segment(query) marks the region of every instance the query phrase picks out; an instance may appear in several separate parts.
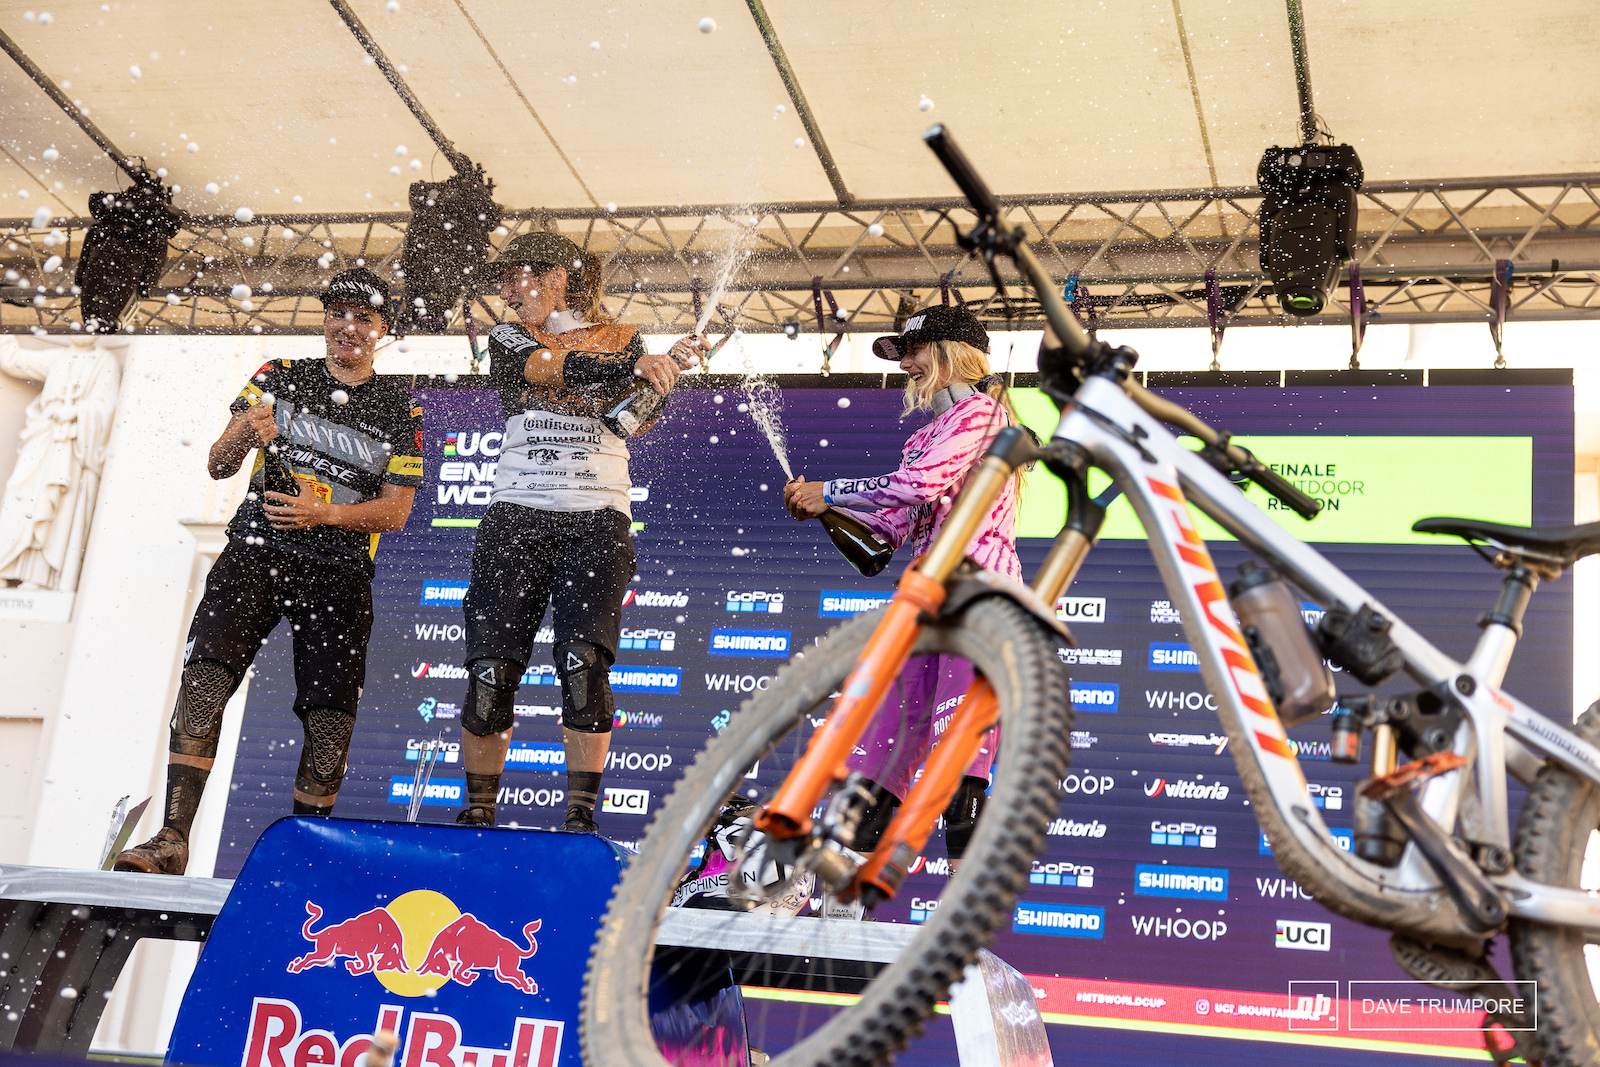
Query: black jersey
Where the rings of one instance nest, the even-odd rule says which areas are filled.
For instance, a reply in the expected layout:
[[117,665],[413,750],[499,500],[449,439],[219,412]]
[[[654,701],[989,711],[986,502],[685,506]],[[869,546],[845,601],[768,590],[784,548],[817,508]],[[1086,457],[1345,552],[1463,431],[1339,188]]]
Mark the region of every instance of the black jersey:
[[[375,375],[359,385],[346,385],[330,375],[325,359],[271,360],[254,375],[229,408],[237,413],[262,402],[269,393],[273,397],[281,455],[294,474],[311,479],[313,492],[330,503],[346,506],[380,497],[384,483],[415,487],[422,485],[422,407],[407,391]],[[281,549],[305,555],[336,565],[359,567],[371,574],[379,535],[324,525],[305,530],[283,531],[272,529],[264,511],[262,459],[257,451],[250,492],[228,526],[232,536],[254,535]]]

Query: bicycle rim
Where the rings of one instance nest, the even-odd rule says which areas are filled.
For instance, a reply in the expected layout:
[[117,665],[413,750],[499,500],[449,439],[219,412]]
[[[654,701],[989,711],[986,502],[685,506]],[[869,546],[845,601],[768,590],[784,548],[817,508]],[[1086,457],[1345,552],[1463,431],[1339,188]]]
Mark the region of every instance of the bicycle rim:
[[[960,870],[951,876],[924,921],[894,959],[875,974],[816,958],[798,982],[809,989],[778,991],[761,987],[760,967],[742,972],[750,1044],[770,1052],[777,1067],[883,1064],[913,1034],[1010,911],[1057,808],[1057,785],[1067,766],[1071,717],[1066,672],[1055,655],[1056,641],[1032,618],[1009,601],[989,599],[972,605],[955,625],[926,628],[912,653],[963,656],[990,679],[1000,700],[1002,732],[988,803],[975,828]],[[658,1046],[647,1003],[652,982],[675,976],[656,972],[653,948],[663,916],[691,855],[728,797],[737,790],[758,802],[781,781],[848,672],[881,614],[874,612],[846,623],[779,673],[771,688],[748,701],[692,765],[659,811],[617,888],[593,951],[586,981],[580,1028],[586,1062],[595,1067],[662,1067],[675,1061]],[[752,786],[744,774],[760,760],[760,786]],[[734,923],[745,916],[701,912]],[[662,968],[687,966],[680,958]]]

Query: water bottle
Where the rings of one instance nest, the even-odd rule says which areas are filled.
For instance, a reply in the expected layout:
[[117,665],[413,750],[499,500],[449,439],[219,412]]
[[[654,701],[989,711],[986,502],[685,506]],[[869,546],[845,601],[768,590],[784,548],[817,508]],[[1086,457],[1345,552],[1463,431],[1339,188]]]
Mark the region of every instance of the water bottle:
[[1240,576],[1229,586],[1228,596],[1267,689],[1286,728],[1315,718],[1334,705],[1336,695],[1332,676],[1313,643],[1295,593],[1279,575],[1250,559],[1240,565]]

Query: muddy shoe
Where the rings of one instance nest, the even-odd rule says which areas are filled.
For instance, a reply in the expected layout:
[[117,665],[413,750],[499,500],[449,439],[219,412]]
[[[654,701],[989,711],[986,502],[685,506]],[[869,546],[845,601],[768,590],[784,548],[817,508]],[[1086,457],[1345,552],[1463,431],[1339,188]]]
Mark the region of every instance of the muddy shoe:
[[589,811],[579,807],[569,807],[561,830],[582,833],[597,833],[597,827]]
[[479,806],[471,806],[460,811],[457,815],[455,821],[457,825],[472,826],[492,826],[496,824],[493,814],[486,808]]
[[157,874],[182,875],[186,869],[189,852],[187,843],[177,831],[169,827],[162,827],[155,837],[144,843],[125,850],[118,855],[113,866],[113,870]]

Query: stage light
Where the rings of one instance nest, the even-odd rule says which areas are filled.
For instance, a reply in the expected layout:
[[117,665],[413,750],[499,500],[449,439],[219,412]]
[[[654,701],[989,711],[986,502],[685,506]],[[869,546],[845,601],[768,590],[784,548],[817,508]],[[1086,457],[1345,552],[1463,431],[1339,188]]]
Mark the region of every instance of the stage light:
[[1297,316],[1312,316],[1323,310],[1340,265],[1350,258],[1356,220],[1355,194],[1363,182],[1362,166],[1352,145],[1305,145],[1297,147],[1269,147],[1258,166],[1258,184],[1265,195],[1258,218],[1261,269],[1273,280],[1282,311]]
[[169,241],[180,229],[179,214],[171,205],[172,190],[147,171],[142,171],[134,185],[123,191],[93,193],[88,202],[93,221],[86,234],[73,282],[80,291],[80,311],[85,330],[104,333],[116,332],[139,300],[146,296],[164,273]]
[[783,334],[790,340],[796,340],[802,331],[799,323],[794,321],[788,321],[783,326]]
[[492,200],[493,181],[484,178],[482,166],[474,165],[469,173],[454,175],[442,182],[414,182],[410,188],[411,220],[403,243],[402,262],[407,297],[402,303],[401,333],[413,328],[425,332],[444,333],[450,311],[465,294],[469,299],[484,290],[485,267],[490,249],[490,236],[501,220],[502,208]]

